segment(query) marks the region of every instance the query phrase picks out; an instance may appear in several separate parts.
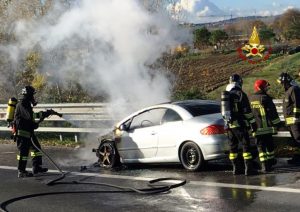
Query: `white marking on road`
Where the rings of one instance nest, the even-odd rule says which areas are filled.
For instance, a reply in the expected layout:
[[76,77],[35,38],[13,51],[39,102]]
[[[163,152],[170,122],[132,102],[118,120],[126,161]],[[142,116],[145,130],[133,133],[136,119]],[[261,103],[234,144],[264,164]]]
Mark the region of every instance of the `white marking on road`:
[[4,152],[1,154],[15,154],[17,152]]
[[[280,187],[276,186],[272,187],[261,186],[251,185],[236,184],[226,183],[211,182],[201,181],[188,181],[187,184],[190,185],[204,186],[213,187],[234,188],[243,189],[259,190],[266,191],[282,192],[293,193],[300,193],[300,189],[291,188],[285,187]],[[153,180],[158,178],[138,177],[131,176],[115,175],[96,173],[89,173],[75,172],[71,172],[71,174],[79,176],[86,176],[97,177],[113,179],[133,180],[142,181],[148,181]],[[16,167],[6,166],[0,166],[0,169],[13,170],[17,170],[17,168]],[[59,171],[55,170],[50,170],[47,172],[54,173],[60,173]],[[170,181],[165,181],[167,182],[178,183],[178,181],[174,180],[168,180]]]

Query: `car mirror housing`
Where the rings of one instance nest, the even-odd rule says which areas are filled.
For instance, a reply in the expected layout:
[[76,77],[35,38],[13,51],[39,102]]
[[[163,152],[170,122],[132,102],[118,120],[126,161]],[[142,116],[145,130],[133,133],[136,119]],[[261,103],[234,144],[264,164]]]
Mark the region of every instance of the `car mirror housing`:
[[119,126],[119,130],[124,131],[126,131],[127,130],[126,125],[122,124]]

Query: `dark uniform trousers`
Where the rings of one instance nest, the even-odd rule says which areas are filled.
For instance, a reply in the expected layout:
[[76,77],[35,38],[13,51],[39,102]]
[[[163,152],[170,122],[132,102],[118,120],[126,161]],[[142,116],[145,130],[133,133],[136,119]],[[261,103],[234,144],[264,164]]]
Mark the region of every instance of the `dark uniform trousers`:
[[17,157],[18,161],[18,170],[21,171],[25,171],[29,154],[29,150],[30,151],[30,155],[32,158],[32,165],[33,167],[37,167],[42,165],[42,155],[40,151],[31,143],[33,142],[39,149],[41,148],[40,144],[35,135],[34,135],[30,138],[19,136],[17,138],[17,146],[20,153]]
[[230,158],[231,160],[236,158],[238,153],[239,142],[240,143],[241,143],[243,147],[243,155],[244,159],[252,159],[252,156],[250,152],[250,140],[248,131],[246,128],[242,128],[238,127],[239,128],[232,128],[228,130],[228,134],[230,149]]
[[275,146],[274,148],[274,143],[273,139],[272,134],[264,134],[262,135],[257,135],[256,138],[256,143],[259,154],[259,158],[261,162],[268,161],[266,160],[271,160],[275,158],[274,152]]
[[295,123],[297,124],[291,125],[289,126],[289,130],[293,139],[294,143],[293,141],[293,146],[297,147],[297,151],[296,154],[300,155],[300,125],[299,123]]

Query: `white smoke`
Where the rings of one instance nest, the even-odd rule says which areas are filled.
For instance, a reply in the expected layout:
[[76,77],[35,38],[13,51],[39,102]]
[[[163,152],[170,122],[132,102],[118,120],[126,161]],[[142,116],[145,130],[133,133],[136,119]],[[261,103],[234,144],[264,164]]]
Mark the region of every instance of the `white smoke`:
[[[60,82],[67,81],[75,76],[84,88],[92,94],[100,94],[105,92],[110,101],[110,109],[113,119],[120,118],[142,107],[169,100],[170,94],[170,82],[162,71],[149,68],[163,53],[185,41],[189,35],[172,23],[166,12],[153,13],[148,11],[139,3],[143,1],[135,0],[81,0],[67,9],[58,4],[45,16],[34,20],[24,20],[17,23],[15,28],[16,42],[3,48],[10,52],[11,60],[17,62],[33,47],[42,52],[42,71],[53,78],[60,79]],[[92,148],[88,148],[89,154]]]
[[182,40],[178,39],[177,28],[164,13],[150,13],[142,7],[138,0],[84,0],[62,13],[57,5],[54,10],[41,20],[19,22],[16,27],[16,33],[18,41],[17,46],[20,54],[34,46],[40,48],[43,53],[43,70],[52,76],[68,79],[72,76],[77,76],[84,88],[95,94],[103,92],[107,93],[113,105],[119,105],[125,103],[131,105],[131,111],[127,109],[123,113],[128,113],[139,108],[151,104],[169,100],[170,92],[170,84],[166,77],[158,70],[149,69],[149,65],[156,61],[167,48],[178,45]]

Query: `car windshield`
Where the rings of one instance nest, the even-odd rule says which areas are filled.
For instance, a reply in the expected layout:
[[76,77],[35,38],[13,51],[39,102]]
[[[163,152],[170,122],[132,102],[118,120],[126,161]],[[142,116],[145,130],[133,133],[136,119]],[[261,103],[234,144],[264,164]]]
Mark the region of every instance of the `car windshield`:
[[177,102],[176,104],[182,107],[188,111],[191,115],[195,117],[198,116],[207,115],[209,114],[220,113],[221,109],[220,110],[220,106],[218,103],[214,103],[210,102],[206,103],[200,102],[202,103],[196,102]]

